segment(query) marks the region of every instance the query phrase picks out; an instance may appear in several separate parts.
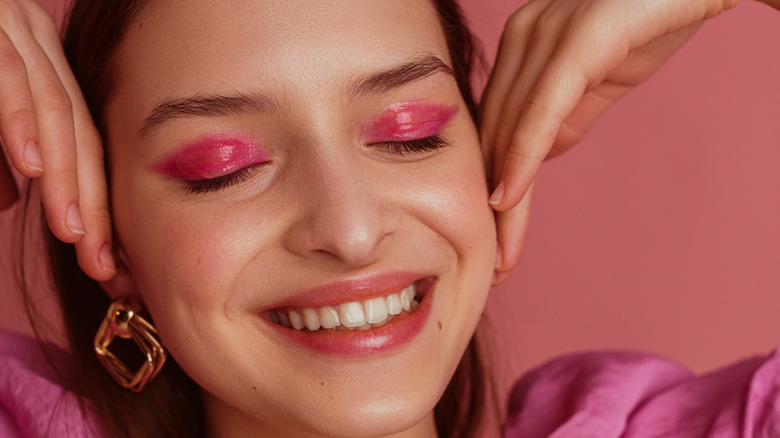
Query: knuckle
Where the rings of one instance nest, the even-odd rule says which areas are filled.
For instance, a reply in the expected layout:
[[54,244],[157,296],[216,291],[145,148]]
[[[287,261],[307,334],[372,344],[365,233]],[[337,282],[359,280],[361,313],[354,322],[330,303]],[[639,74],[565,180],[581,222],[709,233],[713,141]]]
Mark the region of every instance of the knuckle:
[[45,111],[55,114],[71,114],[73,107],[72,102],[64,89],[59,88],[48,94],[44,100],[43,105]]
[[23,77],[27,78],[27,73],[26,66],[22,57],[11,45],[3,45],[0,48],[0,75],[3,77],[10,77],[14,78]]
[[7,115],[8,121],[12,124],[27,125],[35,121],[35,112],[30,108],[18,108],[10,111]]

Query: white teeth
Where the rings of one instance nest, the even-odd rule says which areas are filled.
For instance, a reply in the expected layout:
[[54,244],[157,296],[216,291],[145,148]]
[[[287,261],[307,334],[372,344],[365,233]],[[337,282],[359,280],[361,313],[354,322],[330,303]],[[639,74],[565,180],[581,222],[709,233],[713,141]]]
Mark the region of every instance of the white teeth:
[[278,316],[282,325],[287,327],[291,327],[290,321],[287,315],[288,314],[281,312],[283,313],[278,313]]
[[339,317],[342,325],[349,327],[358,327],[366,323],[363,307],[359,302],[349,302],[351,303],[346,303],[339,306]]
[[297,311],[292,310],[288,312],[289,320],[293,328],[297,330],[301,330],[305,327],[303,320],[301,316]]
[[340,325],[338,313],[333,307],[329,306],[324,306],[319,309],[319,315],[320,323],[322,327],[328,329],[332,329]]
[[388,312],[388,314],[393,315],[397,315],[401,313],[402,307],[400,299],[398,294],[392,294],[387,297],[386,301]]
[[367,322],[373,324],[379,323],[385,320],[388,315],[388,311],[386,301],[382,296],[377,298],[365,301],[363,305],[365,312],[365,317]]
[[402,291],[400,295],[400,299],[402,307],[404,311],[409,311],[411,307],[411,302],[412,300],[410,295],[409,288],[407,288]]
[[303,321],[307,329],[311,331],[315,331],[319,329],[321,325],[320,318],[317,311],[312,308],[303,308],[302,313]]
[[416,288],[414,284],[397,293],[386,296],[369,299],[362,302],[356,301],[342,304],[338,306],[324,306],[317,308],[290,309],[285,311],[269,311],[269,318],[271,322],[300,331],[306,329],[313,332],[321,329],[334,330],[369,330],[383,325],[391,321],[398,315],[404,312],[414,311],[420,303],[416,298]]

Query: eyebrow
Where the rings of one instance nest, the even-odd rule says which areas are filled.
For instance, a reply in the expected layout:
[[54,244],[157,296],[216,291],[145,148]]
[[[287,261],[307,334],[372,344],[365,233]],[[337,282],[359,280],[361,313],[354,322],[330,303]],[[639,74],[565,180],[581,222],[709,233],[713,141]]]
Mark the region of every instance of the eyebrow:
[[427,54],[418,57],[410,61],[387,70],[372,74],[357,81],[350,89],[352,97],[369,94],[374,94],[388,91],[425,78],[435,73],[439,72],[447,74],[454,77],[454,71],[438,57],[432,54]]
[[[232,95],[221,95],[211,94],[169,99],[155,106],[144,120],[139,131],[139,137],[143,137],[167,122],[178,118],[199,117],[214,117],[265,112],[279,112],[279,105],[277,101],[266,95],[254,93],[247,94],[238,92]],[[400,65],[359,78],[347,88],[349,97],[382,93],[423,79],[436,73],[444,73],[454,77],[454,70],[438,57],[432,54],[424,54]]]

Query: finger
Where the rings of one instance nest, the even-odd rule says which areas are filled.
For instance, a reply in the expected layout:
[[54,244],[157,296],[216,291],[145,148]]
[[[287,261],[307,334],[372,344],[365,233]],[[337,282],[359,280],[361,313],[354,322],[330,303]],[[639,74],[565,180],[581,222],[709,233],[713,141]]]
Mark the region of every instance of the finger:
[[[533,88],[552,57],[557,44],[557,39],[548,37],[550,33],[554,35],[558,34],[560,28],[566,24],[562,22],[553,23],[537,21],[532,31],[526,55],[515,80],[510,89],[501,111],[502,120],[495,138],[495,153],[494,160],[495,178],[494,183],[498,184],[504,168],[507,164],[506,157],[513,145],[512,141],[518,126],[524,107],[529,95],[529,91]],[[544,159],[546,151],[541,151]]]
[[501,111],[506,98],[507,92],[515,81],[526,52],[525,47],[532,27],[534,15],[528,9],[531,5],[526,5],[521,8],[508,20],[500,40],[496,58],[483,94],[479,110],[478,118],[482,143],[486,149],[491,149],[486,145],[493,145],[493,135],[497,124],[500,120]]
[[[102,142],[77,82],[71,70],[55,34],[38,35],[42,48],[46,52],[72,103],[77,153],[77,175],[79,199],[83,221],[87,236],[76,244],[76,248],[80,266],[86,274],[98,281],[106,281],[115,274],[115,263],[112,256],[110,219]],[[51,32],[48,27],[40,32]]]
[[506,211],[518,204],[530,186],[541,164],[554,144],[562,123],[566,120],[582,97],[587,86],[587,81],[579,74],[557,64],[552,58],[550,64],[541,74],[538,81],[528,94],[505,158],[503,168],[498,185],[490,200],[494,210]]
[[500,257],[497,256],[497,261],[495,270],[496,274],[496,280],[505,279],[508,275],[518,264],[522,256],[525,243],[525,239],[530,217],[530,210],[533,188],[533,183],[520,203],[508,211],[502,212],[496,212],[496,219],[498,246],[500,249]]
[[79,170],[78,174],[80,199],[87,234],[85,238],[76,244],[76,248],[80,266],[89,276],[98,281],[107,281],[116,273],[115,263],[112,254],[111,227],[108,203],[106,179],[103,169],[103,153],[101,141],[88,113],[76,116],[77,136],[77,141],[79,145],[78,162]]
[[28,80],[28,74],[24,60],[17,50],[15,44],[4,30],[0,27],[0,103],[0,134],[12,164],[19,172],[28,177],[37,177],[43,173],[43,165],[38,144],[37,126],[32,96]]
[[78,192],[75,139],[72,107],[70,99],[47,55],[29,32],[17,38],[15,42],[27,66],[34,108],[38,123],[41,154],[46,172],[41,178],[41,196],[48,224],[54,235],[61,240],[68,243],[74,243],[80,240],[85,234],[79,203]]

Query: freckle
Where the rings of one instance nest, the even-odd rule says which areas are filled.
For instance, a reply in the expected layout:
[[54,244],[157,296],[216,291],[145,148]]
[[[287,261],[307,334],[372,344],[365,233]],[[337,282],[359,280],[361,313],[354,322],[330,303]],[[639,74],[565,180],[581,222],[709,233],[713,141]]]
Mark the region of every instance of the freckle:
[[256,386],[252,386],[252,389],[256,391],[257,391],[257,387]]
[[330,400],[334,400],[334,397],[332,396],[330,396]]
[[321,385],[324,386],[325,384],[324,380],[323,382],[322,380]]
[[439,330],[442,330],[443,325],[442,325],[441,321],[438,321],[438,326]]

